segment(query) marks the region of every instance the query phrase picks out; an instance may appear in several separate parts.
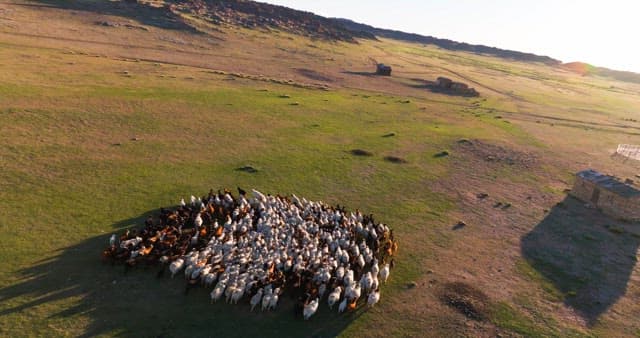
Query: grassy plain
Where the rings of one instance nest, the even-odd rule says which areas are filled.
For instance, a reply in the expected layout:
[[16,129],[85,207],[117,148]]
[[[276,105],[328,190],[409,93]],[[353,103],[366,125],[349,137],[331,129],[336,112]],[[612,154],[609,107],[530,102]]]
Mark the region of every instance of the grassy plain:
[[[204,34],[150,25],[135,15],[110,14],[57,2],[7,2],[0,7],[0,108],[0,336],[335,336],[565,336],[633,336],[640,332],[638,297],[640,277],[634,263],[608,280],[595,280],[597,291],[615,287],[613,302],[591,322],[561,287],[576,276],[550,273],[528,257],[521,241],[550,217],[572,183],[572,172],[589,167],[633,178],[639,166],[610,157],[618,143],[640,143],[638,117],[640,86],[579,76],[560,69],[394,41],[360,41],[358,45],[313,40],[280,32],[265,32],[225,27],[219,32],[201,23]],[[248,306],[210,305],[206,289],[183,295],[182,280],[156,279],[153,269],[123,273],[122,268],[102,265],[98,257],[110,234],[139,223],[144,216],[189,195],[234,186],[251,187],[267,192],[298,195],[369,212],[394,228],[401,249],[389,284],[383,287],[381,306],[342,316],[328,312],[325,305],[309,323],[295,318],[286,302],[278,313],[248,314]],[[461,280],[484,292],[490,299],[486,321],[471,320],[438,300],[442,284]],[[481,98],[464,98],[430,93],[421,84],[442,75],[467,82],[481,92]],[[458,142],[463,139],[503,148],[508,157],[534,159],[512,165],[487,161],[485,151],[497,151],[491,147],[466,149]],[[605,234],[628,245],[613,258],[634,256],[634,226],[619,224],[627,229],[618,235],[595,228],[593,236]],[[391,79],[356,73],[371,71],[370,57],[395,68]],[[147,30],[95,25],[105,19],[133,23]],[[361,148],[374,154],[370,157],[356,157],[348,151]],[[402,165],[386,162],[384,156],[398,156],[408,161]],[[235,170],[247,164],[259,169],[253,174]],[[451,228],[461,218],[469,225],[459,231]],[[509,209],[494,208],[495,202],[509,203]],[[475,197],[480,191],[490,195],[484,202]],[[579,261],[579,250],[564,258]],[[445,149],[451,156],[433,157]],[[608,261],[594,263],[606,268]]]

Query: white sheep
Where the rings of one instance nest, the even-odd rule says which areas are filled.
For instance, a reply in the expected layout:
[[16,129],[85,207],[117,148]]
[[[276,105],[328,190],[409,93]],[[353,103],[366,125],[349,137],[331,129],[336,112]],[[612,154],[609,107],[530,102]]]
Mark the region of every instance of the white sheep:
[[323,283],[319,286],[318,291],[318,295],[320,299],[322,299],[326,291],[327,285],[324,283]]
[[177,259],[171,263],[169,269],[170,269],[172,278],[184,267],[184,260],[180,258]]
[[386,282],[390,274],[390,268],[389,264],[385,264],[380,272],[380,278],[381,278],[383,283],[387,283]]
[[279,298],[280,288],[276,288],[273,293],[270,301],[268,309],[273,310],[275,310],[276,309]]
[[217,273],[212,273],[210,272],[205,275],[202,281],[205,287],[209,287],[213,285],[214,284],[217,278]]
[[211,303],[216,302],[222,297],[225,292],[226,286],[225,282],[221,281],[220,281],[213,290],[210,294],[211,298]]
[[304,315],[304,319],[307,320],[316,313],[319,303],[319,298],[316,298],[308,304],[304,306],[303,315]]
[[373,307],[379,300],[380,298],[380,294],[379,290],[376,290],[369,295],[367,303],[369,307]]
[[347,307],[347,298],[345,297],[343,301],[339,304],[338,312],[341,313],[345,311]]
[[262,301],[262,311],[266,310],[270,304],[273,294],[273,292],[270,284],[265,288],[265,292]]
[[256,305],[257,306],[261,302],[263,294],[263,290],[261,287],[256,294],[252,297],[250,301],[251,307],[251,311],[253,311]]
[[340,297],[342,292],[342,288],[339,286],[338,286],[329,294],[328,299],[328,305],[331,310],[334,305],[334,304],[340,300]]

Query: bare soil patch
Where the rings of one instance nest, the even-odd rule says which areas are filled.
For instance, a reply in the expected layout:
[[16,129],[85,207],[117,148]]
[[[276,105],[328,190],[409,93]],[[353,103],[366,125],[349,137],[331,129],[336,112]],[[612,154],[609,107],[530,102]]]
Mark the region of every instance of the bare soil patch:
[[468,318],[479,321],[482,321],[488,318],[489,306],[489,297],[481,291],[466,283],[462,282],[452,282],[444,284],[440,293],[439,298],[443,303],[455,309]]
[[526,168],[531,168],[539,161],[535,154],[528,152],[519,151],[502,146],[488,143],[478,140],[468,140],[464,139],[458,141],[456,146],[459,151],[471,156],[482,159],[487,162],[491,162]]

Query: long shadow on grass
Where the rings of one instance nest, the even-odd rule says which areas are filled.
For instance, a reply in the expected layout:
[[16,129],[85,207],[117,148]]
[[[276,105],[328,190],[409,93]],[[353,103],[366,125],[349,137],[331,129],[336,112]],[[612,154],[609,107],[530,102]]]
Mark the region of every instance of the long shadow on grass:
[[[46,6],[63,9],[78,11],[86,11],[104,15],[117,16],[137,21],[145,25],[167,29],[182,30],[193,32],[198,32],[194,28],[184,22],[170,11],[165,8],[160,8],[139,4],[135,2],[116,2],[104,0],[98,1],[66,0],[36,0],[42,5],[34,4],[30,6]],[[109,21],[105,21],[105,24],[109,25]],[[26,7],[31,4],[25,4]],[[101,24],[99,21],[95,24]]]
[[[48,316],[53,319],[85,316],[90,319],[90,323],[81,337],[89,337],[104,334],[126,337],[247,337],[332,337],[337,335],[362,314],[362,307],[355,312],[338,315],[336,306],[330,311],[324,298],[317,312],[308,322],[294,313],[294,294],[288,290],[282,295],[276,311],[264,312],[257,310],[252,313],[246,297],[237,305],[226,304],[222,301],[216,304],[210,304],[210,289],[199,288],[190,290],[185,296],[185,282],[180,273],[174,280],[166,272],[163,277],[157,278],[158,266],[146,267],[140,266],[125,273],[124,266],[101,263],[100,253],[108,244],[110,234],[104,234],[52,253],[51,257],[16,273],[24,279],[16,284],[0,289],[0,316],[22,313],[27,314],[36,307],[56,303],[55,307],[65,309]],[[141,227],[145,219],[152,211],[135,218],[114,222],[113,229],[119,233],[134,223]]]
[[584,318],[589,325],[593,325],[601,315],[621,298],[625,293],[630,276],[636,264],[636,255],[640,241],[637,235],[625,230],[625,225],[604,215],[596,210],[586,208],[583,203],[568,195],[564,201],[555,206],[541,223],[521,239],[521,248],[523,255],[530,265],[555,286],[559,294],[552,293]]

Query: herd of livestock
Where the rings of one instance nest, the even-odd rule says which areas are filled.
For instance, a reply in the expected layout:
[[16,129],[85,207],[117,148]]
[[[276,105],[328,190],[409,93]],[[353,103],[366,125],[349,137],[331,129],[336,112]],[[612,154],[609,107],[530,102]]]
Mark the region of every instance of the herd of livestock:
[[398,248],[391,229],[387,225],[375,222],[372,215],[364,215],[360,211],[350,212],[339,206],[334,207],[295,196],[288,197],[265,195],[253,189],[251,197],[239,187],[236,198],[229,190],[212,192],[200,198],[194,196],[186,203],[183,198],[176,209],[161,208],[159,216],[147,218],[142,229],[128,230],[118,238],[115,234],[111,236],[108,247],[102,253],[104,261],[124,263],[126,269],[138,265],[160,265],[159,277],[169,269],[172,278],[179,273],[187,279],[186,291],[193,287],[201,286],[212,289],[210,294],[212,303],[222,299],[235,304],[244,299],[248,300],[252,311],[256,306],[264,310],[275,309],[285,289],[297,298],[296,309],[306,320],[314,315],[326,295],[329,309],[338,304],[338,312],[355,309],[360,299],[369,306],[374,306],[380,299],[380,284],[386,282],[394,263],[393,256]]

